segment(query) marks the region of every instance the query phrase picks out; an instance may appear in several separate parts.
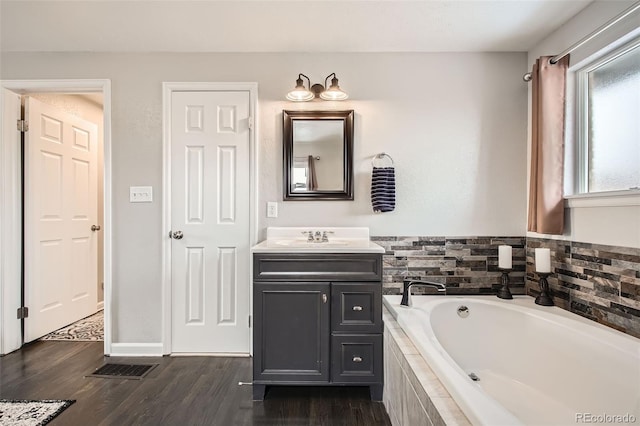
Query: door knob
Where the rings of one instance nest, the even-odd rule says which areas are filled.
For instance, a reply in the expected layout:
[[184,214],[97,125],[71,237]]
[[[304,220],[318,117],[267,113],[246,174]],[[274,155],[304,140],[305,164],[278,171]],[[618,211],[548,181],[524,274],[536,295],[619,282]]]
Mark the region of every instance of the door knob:
[[92,224],[91,229],[93,232],[98,231],[102,228],[98,225],[93,225]]
[[172,232],[170,231],[169,237],[178,240],[183,238],[183,234],[182,231],[176,231]]

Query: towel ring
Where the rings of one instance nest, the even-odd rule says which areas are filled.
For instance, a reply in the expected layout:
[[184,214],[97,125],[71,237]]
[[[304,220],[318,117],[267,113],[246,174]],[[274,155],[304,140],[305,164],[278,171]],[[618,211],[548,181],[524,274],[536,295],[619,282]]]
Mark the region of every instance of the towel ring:
[[375,161],[379,159],[380,160],[389,159],[391,163],[391,167],[392,166],[394,165],[394,161],[392,157],[388,154],[384,152],[381,152],[381,153],[374,155],[374,157],[372,159],[372,166],[375,167]]

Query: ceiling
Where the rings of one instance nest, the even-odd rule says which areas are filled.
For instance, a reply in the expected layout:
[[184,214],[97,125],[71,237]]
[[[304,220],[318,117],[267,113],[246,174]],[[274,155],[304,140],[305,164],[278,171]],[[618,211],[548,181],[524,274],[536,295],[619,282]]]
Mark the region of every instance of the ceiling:
[[321,0],[281,1],[277,0],[187,1],[116,1],[0,0],[0,48],[5,51],[170,52],[472,52],[527,51],[588,5],[593,0],[506,0],[502,1],[414,0],[354,0],[331,1]]

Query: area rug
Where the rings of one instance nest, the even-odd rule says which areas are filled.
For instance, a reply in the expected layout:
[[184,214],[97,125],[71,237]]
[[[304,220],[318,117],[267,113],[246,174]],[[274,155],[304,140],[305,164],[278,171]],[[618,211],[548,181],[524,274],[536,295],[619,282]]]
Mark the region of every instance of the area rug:
[[5,426],[41,426],[47,424],[68,407],[76,401],[72,400],[41,400],[37,401],[19,400],[0,400],[0,425]]
[[59,341],[104,341],[104,311],[102,310],[95,314],[78,321],[70,325],[53,332],[41,338],[40,340]]

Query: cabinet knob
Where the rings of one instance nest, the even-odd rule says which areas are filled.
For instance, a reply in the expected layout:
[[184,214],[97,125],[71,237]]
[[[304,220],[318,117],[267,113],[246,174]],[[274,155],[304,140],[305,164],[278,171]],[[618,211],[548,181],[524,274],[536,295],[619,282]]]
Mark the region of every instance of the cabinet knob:
[[352,360],[353,362],[357,363],[362,362],[362,358],[358,356],[354,356]]
[[352,310],[355,311],[361,311],[364,309],[360,306],[356,305],[352,307]]
[[323,303],[327,303],[327,296],[326,294],[322,294],[322,299]]

